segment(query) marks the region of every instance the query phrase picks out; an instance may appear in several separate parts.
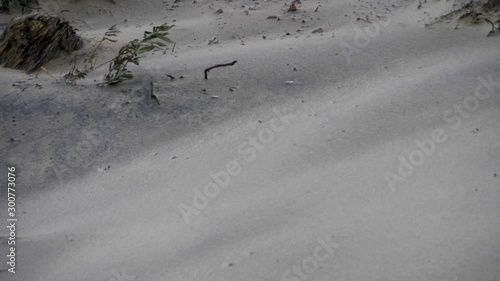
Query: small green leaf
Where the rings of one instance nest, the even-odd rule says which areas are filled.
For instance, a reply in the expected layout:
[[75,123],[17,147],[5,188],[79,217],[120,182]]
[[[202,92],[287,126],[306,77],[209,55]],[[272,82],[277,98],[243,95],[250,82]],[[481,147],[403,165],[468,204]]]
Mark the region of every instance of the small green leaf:
[[138,51],[139,54],[145,53],[150,51],[156,48],[155,47],[154,45],[148,45],[150,46],[145,46],[140,48]]

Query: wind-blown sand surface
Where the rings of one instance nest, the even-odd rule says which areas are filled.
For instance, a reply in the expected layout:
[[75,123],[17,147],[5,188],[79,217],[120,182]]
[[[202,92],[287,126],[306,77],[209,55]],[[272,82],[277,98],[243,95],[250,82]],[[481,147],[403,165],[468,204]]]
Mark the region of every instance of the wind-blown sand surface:
[[[105,42],[101,60],[111,59],[121,45],[164,21],[175,24],[170,37],[177,45],[143,58],[140,66],[131,68],[137,77],[113,87],[96,87],[94,80],[102,79],[103,71],[97,71],[76,86],[65,85],[42,73],[36,78],[16,70],[1,69],[2,158],[18,170],[16,275],[7,272],[6,244],[1,247],[0,279],[31,281],[100,280],[104,281],[165,280],[400,280],[500,280],[500,69],[499,36],[485,37],[491,27],[455,21],[424,26],[455,8],[460,1],[431,1],[418,8],[420,1],[303,1],[296,13],[289,13],[284,1],[168,1],[116,1],[117,5],[95,0],[63,3],[57,7],[88,41],[82,55],[115,23],[120,31],[117,43]],[[64,55],[45,67],[58,76],[71,68],[74,56]],[[205,67],[238,60],[234,66],[211,70],[207,81],[202,77]],[[148,85],[152,80],[160,105],[149,99]],[[2,191],[2,209],[7,209],[6,193]],[[372,35],[359,42],[362,30]],[[274,14],[281,19],[266,19]]]

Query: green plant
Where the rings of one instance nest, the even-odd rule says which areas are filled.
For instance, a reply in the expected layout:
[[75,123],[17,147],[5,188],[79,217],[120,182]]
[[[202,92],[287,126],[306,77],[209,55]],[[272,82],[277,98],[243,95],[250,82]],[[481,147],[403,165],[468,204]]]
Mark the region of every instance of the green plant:
[[101,85],[112,85],[123,81],[132,79],[133,75],[131,71],[127,69],[128,62],[139,66],[139,60],[149,52],[157,48],[162,48],[166,46],[166,43],[173,43],[167,36],[169,31],[174,25],[170,25],[164,24],[160,26],[154,26],[152,32],[146,31],[142,40],[136,39],[131,41],[121,48],[117,56],[113,59],[111,61],[109,65],[109,71]]
[[127,69],[128,62],[139,66],[139,60],[149,52],[157,48],[163,48],[168,43],[172,42],[167,36],[169,30],[174,26],[165,24],[159,26],[154,26],[152,32],[145,30],[143,40],[136,39],[129,42],[119,50],[118,55],[112,59],[96,66],[99,48],[104,41],[118,42],[111,37],[116,37],[119,32],[114,25],[110,27],[89,56],[84,61],[86,64],[83,70],[76,69],[76,56],[75,59],[75,64],[71,71],[63,76],[67,83],[72,85],[76,84],[76,80],[85,79],[87,74],[104,65],[109,63],[109,71],[105,76],[104,81],[98,85],[112,85],[127,80],[132,79],[133,75],[131,71]]

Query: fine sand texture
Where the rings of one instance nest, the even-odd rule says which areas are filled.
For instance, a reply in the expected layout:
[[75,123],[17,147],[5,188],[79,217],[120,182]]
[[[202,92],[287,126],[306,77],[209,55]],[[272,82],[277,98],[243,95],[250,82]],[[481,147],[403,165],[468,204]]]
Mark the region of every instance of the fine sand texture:
[[[500,281],[500,31],[493,32],[483,16],[494,22],[500,18],[494,11],[473,14],[485,1],[476,1],[471,10],[461,8],[471,1],[331,0],[302,0],[289,12],[291,1],[125,0],[38,0],[44,9],[67,19],[84,41],[84,48],[70,54],[64,53],[44,66],[53,77],[43,71],[31,74],[8,68],[0,68],[0,156],[2,160],[0,204],[0,281],[231,281],[242,280],[407,281]],[[108,28],[116,24],[118,42],[104,41],[97,50],[100,64],[114,57],[122,45],[163,23],[174,24],[168,37],[175,43],[142,58],[139,65],[130,65],[134,79],[110,86],[98,86],[107,70],[107,64],[70,86],[61,77],[75,65],[80,68]],[[7,214],[7,170],[11,166],[16,167],[16,229],[15,274],[9,272]],[[10,14],[0,14],[0,29],[20,11],[13,5]],[[234,65],[211,69],[205,80],[205,68],[237,61]],[[459,18],[470,10],[474,16]]]

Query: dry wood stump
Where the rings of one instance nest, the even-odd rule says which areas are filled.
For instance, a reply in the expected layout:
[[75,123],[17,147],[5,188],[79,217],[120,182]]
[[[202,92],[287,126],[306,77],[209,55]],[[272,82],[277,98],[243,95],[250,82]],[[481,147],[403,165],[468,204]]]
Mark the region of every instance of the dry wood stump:
[[36,71],[44,64],[58,56],[61,51],[65,51],[70,52],[81,48],[83,44],[81,40],[69,23],[56,16],[49,15],[44,13],[35,13],[11,19],[0,40],[0,63],[9,68],[22,69],[29,73]]

